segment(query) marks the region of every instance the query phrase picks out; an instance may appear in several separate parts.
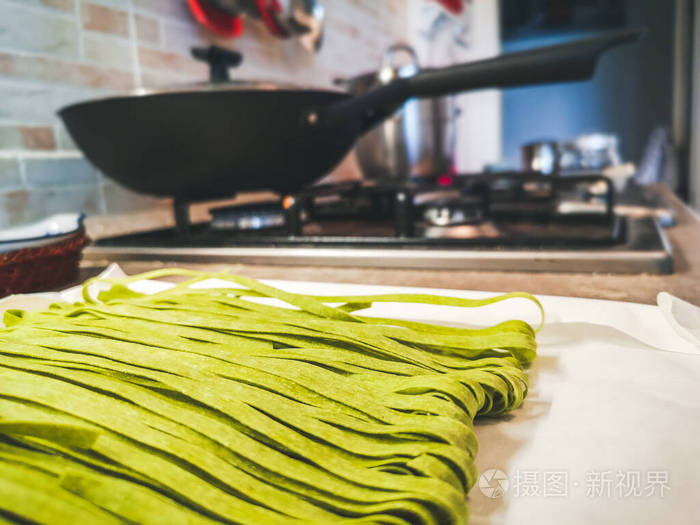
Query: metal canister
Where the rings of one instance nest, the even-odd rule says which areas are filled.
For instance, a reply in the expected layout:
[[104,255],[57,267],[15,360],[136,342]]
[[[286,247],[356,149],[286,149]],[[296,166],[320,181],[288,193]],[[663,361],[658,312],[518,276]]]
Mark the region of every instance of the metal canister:
[[526,171],[535,171],[550,175],[558,173],[560,166],[560,152],[559,145],[554,141],[539,141],[524,144],[521,148],[522,169]]
[[[365,178],[373,180],[405,180],[411,177],[436,176],[448,173],[452,170],[455,147],[456,121],[457,112],[453,96],[429,99],[409,99],[399,111],[360,138],[356,147],[357,157]],[[364,74],[345,82],[352,94],[359,94],[381,84],[386,84],[398,77],[406,77],[416,74],[419,68],[417,56],[413,48],[405,44],[394,44],[385,51],[379,72]],[[406,54],[410,59],[409,63],[400,66],[395,64],[398,54]]]

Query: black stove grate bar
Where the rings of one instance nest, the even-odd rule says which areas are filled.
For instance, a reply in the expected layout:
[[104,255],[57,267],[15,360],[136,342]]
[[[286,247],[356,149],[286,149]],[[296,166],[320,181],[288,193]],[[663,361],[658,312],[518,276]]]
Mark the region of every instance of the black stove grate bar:
[[[368,183],[364,181],[358,181],[312,186],[294,195],[287,196],[282,200],[283,220],[282,234],[288,237],[303,237],[304,217],[316,218],[319,214],[316,201],[320,197],[335,197],[348,200],[362,198],[370,198],[374,208],[392,212],[385,217],[394,231],[394,237],[404,241],[421,237],[421,232],[416,232],[416,224],[422,209],[415,197],[432,193],[448,191],[468,198],[475,220],[494,219],[505,219],[509,221],[564,221],[608,225],[607,243],[616,238],[614,215],[614,190],[611,180],[599,174],[568,176],[549,176],[536,172],[506,172],[481,174],[415,178],[405,183],[397,182]],[[605,204],[605,212],[557,215],[555,210],[558,197],[567,189],[582,184],[592,185],[597,183],[604,184],[606,190],[599,196]],[[178,198],[174,204],[175,232],[183,240],[191,240],[193,236],[193,227],[190,221],[189,212],[190,201]],[[567,242],[587,243],[585,236],[577,239],[575,235],[560,240],[554,239],[548,240],[547,244],[557,244]],[[519,242],[530,244],[525,234],[520,236]],[[324,243],[333,241],[314,238],[314,242]],[[367,242],[366,237],[358,237],[359,242]],[[488,240],[482,238],[477,242],[489,244]],[[504,239],[500,238],[495,244],[504,244]],[[274,238],[274,232],[267,232]]]

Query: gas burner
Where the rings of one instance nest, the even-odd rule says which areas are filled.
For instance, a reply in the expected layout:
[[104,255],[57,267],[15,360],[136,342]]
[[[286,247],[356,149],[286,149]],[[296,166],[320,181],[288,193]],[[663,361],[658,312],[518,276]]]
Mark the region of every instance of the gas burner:
[[666,273],[671,269],[671,255],[662,232],[652,219],[644,220],[615,216],[613,184],[602,175],[546,176],[536,173],[515,172],[452,176],[432,179],[427,177],[405,183],[375,183],[355,182],[314,186],[272,202],[213,208],[210,223],[189,224],[188,202],[176,201],[176,228],[99,240],[86,256],[105,254],[114,259],[122,256],[165,257],[228,258],[284,264],[315,264],[452,268],[487,268],[492,270],[603,271]]
[[423,224],[441,227],[470,224],[477,224],[483,222],[486,218],[487,213],[485,200],[478,196],[468,196],[458,195],[451,197],[434,198],[427,200],[423,199],[419,199],[420,195],[414,196],[414,205],[419,213]]
[[282,203],[273,201],[231,206],[219,207],[210,209],[211,219],[209,226],[212,230],[227,231],[254,231],[279,229],[285,226],[286,219]]
[[[552,177],[534,173],[516,173],[503,174],[455,175],[450,177],[413,179],[406,183],[369,183],[354,181],[345,183],[318,185],[276,201],[212,208],[209,229],[229,236],[248,235],[314,237],[314,242],[323,237],[354,237],[441,238],[491,241],[495,239],[512,244],[522,243],[557,244],[565,241],[588,242],[589,238],[614,240],[616,222],[612,212],[613,196],[611,181],[601,176]],[[181,210],[176,215],[177,230],[189,237],[190,225],[183,221],[189,215]],[[589,227],[583,238],[571,232],[581,231],[581,224]],[[589,206],[591,198],[596,198],[597,206]],[[480,228],[458,228],[487,224]],[[594,197],[590,190],[591,186],[597,189]],[[584,201],[585,207],[575,205]]]

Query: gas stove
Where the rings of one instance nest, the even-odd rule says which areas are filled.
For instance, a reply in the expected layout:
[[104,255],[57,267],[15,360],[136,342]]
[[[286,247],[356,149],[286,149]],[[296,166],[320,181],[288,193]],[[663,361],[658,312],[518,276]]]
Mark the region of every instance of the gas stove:
[[188,201],[175,201],[175,227],[97,240],[83,255],[89,259],[130,260],[158,259],[197,262],[238,262],[242,263],[493,270],[636,273],[672,273],[672,254],[662,230],[652,217],[632,218],[615,213],[615,192],[611,181],[598,174],[554,177],[535,173],[514,172],[424,177],[404,183],[376,183],[360,181],[312,186],[296,194],[271,201],[210,209],[210,222],[190,224]]

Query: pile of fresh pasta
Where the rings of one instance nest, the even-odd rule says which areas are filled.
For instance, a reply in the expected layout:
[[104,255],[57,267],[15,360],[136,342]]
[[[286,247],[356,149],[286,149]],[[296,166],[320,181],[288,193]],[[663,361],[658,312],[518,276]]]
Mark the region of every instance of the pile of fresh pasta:
[[[422,303],[464,307],[467,322],[470,309],[515,297],[535,298],[516,292],[481,301],[428,295],[388,295],[345,297],[310,296],[288,293],[246,277],[181,270],[162,270],[100,284],[104,291],[91,298],[91,282],[84,284],[82,303],[56,303],[43,312],[6,311],[0,335],[0,523],[233,523],[250,525],[300,523],[463,524],[468,518],[466,495],[476,480],[474,417],[500,415],[520,405],[528,389],[524,368],[535,358],[536,340],[532,326],[516,319],[484,329],[465,329],[359,315],[376,302]],[[154,295],[134,292],[132,282],[175,275],[182,279],[175,285]],[[202,281],[219,284],[204,289]]]

